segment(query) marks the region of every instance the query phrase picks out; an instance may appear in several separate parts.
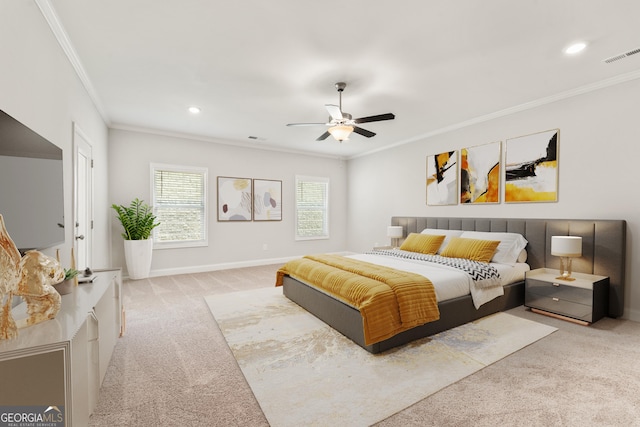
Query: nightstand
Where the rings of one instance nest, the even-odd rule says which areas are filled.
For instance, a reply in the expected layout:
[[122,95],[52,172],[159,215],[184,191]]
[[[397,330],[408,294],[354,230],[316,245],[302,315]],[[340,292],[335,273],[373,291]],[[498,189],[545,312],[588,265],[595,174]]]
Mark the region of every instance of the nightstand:
[[541,268],[527,272],[525,278],[525,306],[538,313],[549,315],[582,324],[587,325],[595,322],[607,314],[608,303],[609,277],[578,273],[571,274],[577,280],[571,281],[556,279],[560,274],[558,270]]

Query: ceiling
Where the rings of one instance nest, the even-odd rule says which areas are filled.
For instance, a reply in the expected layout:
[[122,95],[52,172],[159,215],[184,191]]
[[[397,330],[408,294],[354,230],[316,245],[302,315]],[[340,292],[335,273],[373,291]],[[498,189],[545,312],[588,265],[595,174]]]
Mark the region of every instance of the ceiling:
[[[321,1],[275,0],[212,1],[208,0],[35,0],[62,42],[109,127],[147,130],[239,145],[351,158],[564,97],[640,77],[640,53],[606,64],[604,59],[640,48],[640,2],[634,0],[601,1],[597,0],[432,0],[428,1],[328,0]],[[327,127],[286,127],[291,122],[325,122],[329,119],[324,105],[339,103],[334,83],[346,81],[342,108],[355,118],[391,112],[397,119],[361,126],[378,134],[370,139],[356,134],[342,144],[332,139],[314,141]],[[568,57],[562,50],[578,39],[589,44],[582,53]],[[200,115],[187,112],[189,106],[201,107]]]

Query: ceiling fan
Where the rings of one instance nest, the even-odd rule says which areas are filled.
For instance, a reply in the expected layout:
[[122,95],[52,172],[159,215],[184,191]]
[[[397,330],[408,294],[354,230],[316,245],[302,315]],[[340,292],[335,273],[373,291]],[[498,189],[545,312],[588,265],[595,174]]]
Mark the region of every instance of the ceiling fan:
[[377,134],[357,126],[359,124],[380,121],[391,120],[395,118],[395,114],[389,113],[353,119],[351,114],[342,111],[342,93],[346,87],[346,83],[342,82],[337,82],[335,86],[339,94],[339,105],[326,104],[325,106],[330,115],[328,123],[295,123],[287,124],[287,126],[318,126],[316,125],[330,126],[330,128],[315,140],[319,141],[325,140],[331,134],[337,141],[341,142],[349,139],[349,135],[353,132],[369,138],[373,137]]

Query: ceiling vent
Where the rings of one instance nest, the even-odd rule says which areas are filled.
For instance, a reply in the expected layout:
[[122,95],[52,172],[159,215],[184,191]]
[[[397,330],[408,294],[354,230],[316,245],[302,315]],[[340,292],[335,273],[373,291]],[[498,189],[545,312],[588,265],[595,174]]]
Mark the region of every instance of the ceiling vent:
[[607,63],[611,63],[619,60],[624,59],[632,55],[640,53],[640,48],[636,48],[627,52],[616,55],[605,59],[603,62]]

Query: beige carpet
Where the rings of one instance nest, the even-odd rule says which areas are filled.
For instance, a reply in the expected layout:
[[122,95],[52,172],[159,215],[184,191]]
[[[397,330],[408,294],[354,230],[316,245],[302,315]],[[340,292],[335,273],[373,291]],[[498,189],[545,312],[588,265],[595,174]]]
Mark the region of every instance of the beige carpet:
[[379,355],[370,354],[283,296],[281,288],[266,288],[204,297],[254,394],[271,426],[332,425],[367,426],[380,421],[546,336],[554,332],[556,328],[504,313],[500,313]]
[[[89,427],[146,427],[150,426],[229,427],[270,427],[264,415],[205,301],[205,296],[272,287],[279,264],[127,281],[123,285],[123,295],[127,312],[127,332],[118,342],[102,385],[98,404],[90,420]],[[374,425],[378,427],[461,427],[525,426],[529,427],[640,426],[640,323],[622,319],[605,318],[588,327],[533,313],[521,306],[507,312],[512,315],[558,328],[556,332],[449,386]]]

